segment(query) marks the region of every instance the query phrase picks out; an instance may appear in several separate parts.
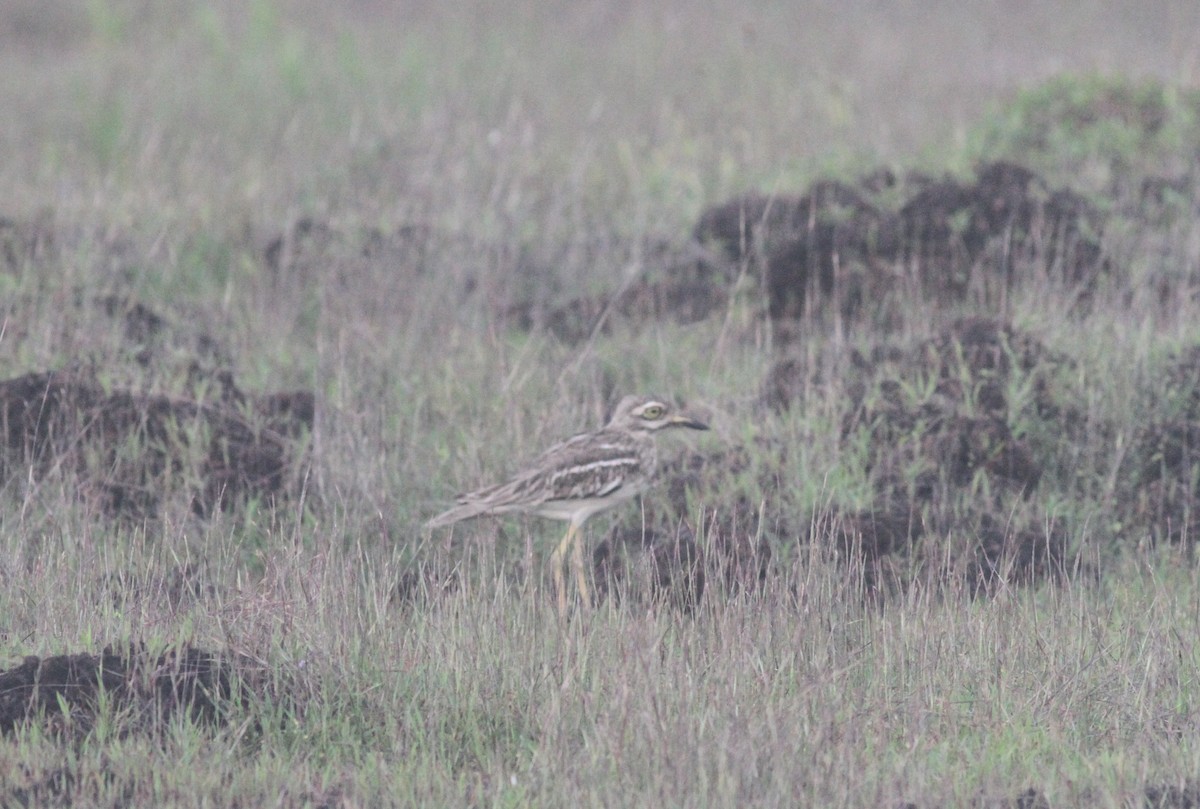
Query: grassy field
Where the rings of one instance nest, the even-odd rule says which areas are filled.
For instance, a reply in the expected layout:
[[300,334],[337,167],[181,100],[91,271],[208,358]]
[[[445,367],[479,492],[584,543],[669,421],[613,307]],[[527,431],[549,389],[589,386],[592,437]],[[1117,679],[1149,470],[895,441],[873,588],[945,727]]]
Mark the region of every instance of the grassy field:
[[[0,805],[157,806],[1200,806],[1200,573],[1193,546],[1200,508],[1200,8],[1191,2],[1138,2],[720,3],[701,12],[685,3],[439,3],[8,1],[0,6],[0,189],[0,670]],[[558,620],[545,563],[562,527],[532,519],[484,519],[430,534],[421,526],[463,490],[499,480],[554,441],[601,424],[620,395],[644,390],[689,403],[714,429],[662,443],[670,478],[639,505],[588,522],[588,540],[614,572],[600,605]],[[858,238],[859,213],[816,211],[835,242],[836,290],[773,291],[782,267],[767,240],[712,269],[717,245],[691,241],[703,212],[747,192],[796,200],[821,180],[872,191],[866,259],[838,239]],[[969,245],[999,200],[976,172],[997,160],[1034,170],[1029,224]],[[619,293],[659,294],[683,266],[718,300],[705,317],[640,317]],[[227,674],[198,710],[160,684],[187,649]],[[49,659],[96,682],[106,648],[132,672],[120,687],[46,694]],[[47,433],[38,414],[69,400],[80,410]],[[1088,263],[1076,278],[1058,240],[1067,230]],[[937,193],[979,194],[977,208],[946,209]],[[33,692],[4,685],[42,670]],[[694,552],[704,589],[678,561]],[[927,246],[946,223],[946,254]]]

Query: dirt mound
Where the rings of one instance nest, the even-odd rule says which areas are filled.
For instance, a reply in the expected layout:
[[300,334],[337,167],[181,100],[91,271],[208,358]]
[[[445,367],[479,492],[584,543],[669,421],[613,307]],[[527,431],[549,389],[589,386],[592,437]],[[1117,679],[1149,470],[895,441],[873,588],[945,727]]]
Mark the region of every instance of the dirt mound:
[[[848,385],[851,405],[843,419],[843,441],[866,447],[866,470],[886,493],[926,502],[945,495],[948,489],[968,487],[1015,490],[1027,494],[1039,486],[1043,465],[1034,446],[1025,438],[1014,434],[1012,424],[1031,419],[1043,421],[1059,419],[1072,408],[1056,389],[1058,370],[1067,362],[1032,338],[999,321],[971,318],[957,321],[940,334],[908,351],[880,351],[869,360],[860,357],[854,370],[858,377]],[[1012,390],[1032,390],[1033,394],[1015,402],[1009,400]],[[773,383],[771,396],[779,402],[784,384]],[[991,481],[985,487],[980,475]]]
[[1169,419],[1152,423],[1141,430],[1132,451],[1135,461],[1134,477],[1138,483],[1134,490],[1133,509],[1138,521],[1148,526],[1156,539],[1168,539],[1174,541],[1197,540],[1200,536],[1200,490],[1200,421],[1191,419]]
[[873,509],[854,512],[835,511],[814,519],[811,524],[809,541],[820,547],[830,547],[838,559],[852,569],[861,569],[863,591],[870,597],[879,597],[898,591],[909,579],[907,573],[899,568],[899,563],[910,555],[915,544],[921,537],[924,527],[918,515],[900,510]]
[[[860,381],[847,401],[841,439],[848,464],[857,464],[872,493],[865,509],[822,508],[810,517],[786,494],[792,489],[786,448],[769,441],[712,453],[684,455],[664,466],[662,496],[646,498],[642,512],[615,526],[593,560],[605,588],[693,605],[705,587],[718,586],[722,595],[760,588],[771,574],[773,550],[763,537],[796,538],[846,564],[869,598],[885,597],[917,582],[961,587],[978,596],[1004,586],[1031,583],[1073,571],[1075,563],[1066,527],[1040,513],[1030,495],[1040,487],[1048,461],[1047,448],[1012,428],[1025,420],[1051,420],[1070,410],[1055,395],[1054,372],[1067,362],[1034,339],[1004,323],[967,318],[906,350],[887,347],[855,361]],[[1009,393],[1027,391],[1017,401]]]
[[[734,198],[704,211],[693,229],[693,238],[698,242],[719,248],[731,262],[747,261],[758,255],[768,255],[776,248],[802,236],[815,236],[818,242],[830,245],[858,243],[867,235],[862,225],[882,217],[880,209],[858,187],[836,181],[827,180],[816,183],[802,196],[750,194]],[[846,226],[840,239],[827,238],[839,235],[838,224]]]
[[208,328],[205,324],[209,319],[204,312],[175,306],[172,312],[160,311],[129,294],[113,292],[97,294],[79,287],[51,291],[31,288],[0,299],[0,322],[5,340],[18,344],[28,339],[45,339],[47,330],[63,352],[76,358],[77,364],[92,363],[103,365],[107,375],[119,379],[147,379],[185,381],[191,387],[201,387],[232,363],[232,353],[225,341],[218,336],[222,328]]
[[699,532],[684,518],[671,525],[651,515],[652,524],[617,524],[597,547],[592,558],[599,593],[638,603],[645,601],[665,602],[689,610],[698,603],[708,583],[717,582],[723,587],[722,594],[728,595],[759,589],[768,578],[772,553],[767,541],[756,532],[757,517],[746,514],[745,501],[741,499],[731,507],[711,503],[703,514]]
[[246,659],[222,655],[185,645],[153,656],[140,646],[115,651],[111,646],[98,655],[81,654],[26,658],[21,665],[0,673],[0,733],[9,734],[30,722],[45,722],[56,732],[86,733],[92,726],[102,703],[121,713],[124,730],[153,730],[181,714],[197,722],[218,723],[225,721],[231,711],[244,710],[242,686],[262,680],[263,671]]
[[1036,580],[1070,565],[1067,534],[1060,528],[1047,532],[1030,496],[1039,489],[1069,423],[1083,422],[1062,379],[1070,359],[1049,350],[1039,340],[1001,321],[967,317],[954,322],[934,336],[908,347],[885,344],[842,358],[840,367],[824,367],[804,355],[781,361],[766,386],[768,402],[783,408],[820,387],[832,386],[824,393],[844,402],[840,442],[850,475],[864,477],[871,494],[867,507],[814,515],[808,539],[860,568],[866,591],[883,594],[909,581],[940,576],[966,583],[972,592],[989,591],[998,581],[1019,582]]
[[829,308],[844,316],[892,317],[898,294],[904,293],[938,305],[972,299],[987,305],[998,303],[1014,285],[1028,280],[1051,279],[1086,296],[1107,267],[1098,236],[1104,220],[1085,199],[1067,189],[1054,189],[1036,173],[1014,163],[997,162],[981,166],[972,182],[914,176],[901,185],[918,189],[894,212],[873,200],[867,180],[856,186],[827,181],[815,184],[804,196],[741,196],[704,211],[693,229],[694,238],[721,251],[730,264],[727,277],[744,271],[762,280],[769,314],[777,322],[795,320]]
[[[1069,539],[1062,526],[1056,523],[1033,525],[1013,525],[1008,518],[993,511],[984,511],[964,518],[956,518],[953,526],[942,530],[957,551],[957,555],[938,553],[943,568],[948,573],[961,575],[973,596],[991,593],[1003,585],[1026,584],[1067,575],[1077,566],[1077,560],[1070,550]],[[938,569],[935,580],[948,578]]]
[[[744,277],[756,285],[784,343],[794,323],[830,312],[842,317],[889,323],[902,319],[915,302],[939,307],[969,301],[991,308],[1006,302],[1009,290],[1026,282],[1051,282],[1086,300],[1109,267],[1098,237],[1105,220],[1097,209],[1073,191],[1053,187],[1035,172],[1009,161],[981,165],[973,179],[931,178],[916,174],[900,178],[885,169],[852,184],[824,179],[799,195],[740,195],[702,211],[692,230],[692,241],[684,246],[659,245],[625,246],[647,270],[637,281],[613,292],[571,298],[565,303],[547,304],[546,297],[532,292],[501,311],[505,321],[524,329],[545,328],[566,341],[577,342],[617,321],[637,325],[667,319],[689,324],[727,308]],[[552,265],[537,270],[538,289],[554,287]],[[302,238],[325,242],[333,237],[314,225]],[[608,245],[608,262],[621,245]],[[282,245],[269,255],[287,254]]]
[[874,275],[887,275],[876,263],[897,251],[898,219],[872,202],[864,192],[853,186],[835,181],[821,181],[802,196],[743,195],[704,211],[692,231],[695,241],[718,248],[728,261],[727,281],[744,272],[763,281],[770,316],[776,320],[801,317],[833,295],[837,305],[845,314],[858,310],[869,296]]
[[254,396],[242,393],[228,376],[214,401],[204,402],[122,391],[106,391],[92,375],[82,372],[42,372],[0,381],[0,486],[20,485],[27,478],[38,482],[53,472],[76,474],[84,494],[109,515],[154,516],[167,496],[183,493],[200,516],[253,497],[274,498],[292,493],[303,478],[304,439],[312,430],[316,402],[311,392],[301,391]]
[[1049,278],[1089,292],[1105,267],[1098,236],[1102,221],[1098,211],[1080,196],[1066,189],[1051,189],[1043,179],[1031,171],[1014,163],[999,162],[981,167],[973,184],[963,184],[950,179],[929,185],[907,202],[899,211],[903,229],[903,263],[919,279],[925,294],[939,301],[964,300],[974,287],[981,301],[998,302],[1005,290],[1026,279]]
[[702,595],[706,581],[704,557],[689,526],[681,521],[673,530],[648,526],[616,525],[593,552],[593,570],[598,595],[638,603],[648,600],[667,603],[686,610],[694,608]]
[[834,511],[814,520],[810,541],[831,550],[854,576],[860,577],[864,594],[877,600],[902,591],[916,581],[939,587],[961,583],[972,596],[985,595],[1007,585],[1027,584],[1068,574],[1077,566],[1065,531],[1059,525],[1015,525],[991,510],[971,508],[942,511],[892,507],[850,512]]
[[80,309],[95,307],[118,326],[117,358],[130,357],[139,367],[161,371],[176,370],[170,367],[186,357],[184,371],[189,377],[189,386],[196,386],[205,382],[204,375],[220,376],[222,372],[217,370],[230,364],[231,354],[227,346],[209,331],[180,324],[176,319],[163,314],[135,298],[120,294],[109,294],[78,302]]
[[1148,809],[1195,809],[1200,806],[1200,781],[1190,778],[1176,784],[1161,784],[1147,785],[1144,790],[1145,801],[1144,806]]
[[[663,466],[661,496],[645,498],[641,512],[614,526],[605,540],[596,549],[593,560],[596,577],[606,592],[614,590],[636,600],[647,597],[690,607],[698,601],[706,586],[717,582],[726,594],[757,589],[767,578],[772,554],[760,525],[765,519],[772,530],[786,530],[776,508],[764,515],[765,505],[755,506],[749,497],[728,484],[735,476],[748,475],[774,479],[775,466],[766,471],[751,469],[750,452],[742,447],[710,453],[688,453]],[[769,456],[772,447],[756,447]]]
[[759,441],[748,447],[735,447],[705,454],[693,453],[682,456],[669,468],[665,495],[672,513],[699,521],[698,532],[708,553],[705,560],[710,581],[720,582],[728,593],[757,589],[767,577],[772,554],[763,529],[778,533],[790,533],[782,504],[776,501],[769,508],[765,502],[755,503],[743,487],[736,484],[737,478],[750,478],[759,491],[780,491],[783,465],[786,459],[784,446],[773,442]]
[[805,218],[803,214],[806,203],[803,198],[794,196],[769,196],[751,193],[733,198],[704,210],[693,228],[693,238],[699,243],[711,246],[721,251],[729,262],[741,262],[762,252],[764,246],[792,236],[800,229]]
[[1154,541],[1193,542],[1200,538],[1200,346],[1194,346],[1178,354],[1166,370],[1161,389],[1155,392],[1147,406],[1150,417],[1136,436],[1125,463],[1121,480],[1128,483],[1121,497],[1125,517],[1135,525],[1144,526]]

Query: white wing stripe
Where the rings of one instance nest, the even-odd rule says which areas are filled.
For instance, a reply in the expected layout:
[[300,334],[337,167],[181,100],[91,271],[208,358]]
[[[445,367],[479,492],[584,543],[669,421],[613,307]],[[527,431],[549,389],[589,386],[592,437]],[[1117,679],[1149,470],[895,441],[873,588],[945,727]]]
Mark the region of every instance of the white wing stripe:
[[556,481],[569,476],[582,475],[595,470],[617,467],[625,467],[638,464],[640,460],[635,456],[624,457],[587,463],[559,470],[553,473],[551,480]]

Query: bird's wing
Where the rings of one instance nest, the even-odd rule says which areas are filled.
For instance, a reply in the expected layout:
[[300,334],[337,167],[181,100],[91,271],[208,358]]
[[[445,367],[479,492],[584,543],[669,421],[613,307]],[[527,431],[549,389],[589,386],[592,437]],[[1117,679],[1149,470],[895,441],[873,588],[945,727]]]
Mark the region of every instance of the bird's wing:
[[542,481],[541,491],[545,500],[564,500],[602,497],[612,494],[630,481],[640,479],[643,475],[644,460],[637,443],[621,433],[602,432],[577,436],[550,449],[542,456],[532,472]]
[[497,514],[527,510],[549,501],[593,498],[611,495],[629,482],[643,479],[645,462],[638,443],[623,433],[603,431],[575,436],[550,448],[510,481],[486,487],[460,496],[456,507],[430,521],[430,525],[434,527],[485,514]]

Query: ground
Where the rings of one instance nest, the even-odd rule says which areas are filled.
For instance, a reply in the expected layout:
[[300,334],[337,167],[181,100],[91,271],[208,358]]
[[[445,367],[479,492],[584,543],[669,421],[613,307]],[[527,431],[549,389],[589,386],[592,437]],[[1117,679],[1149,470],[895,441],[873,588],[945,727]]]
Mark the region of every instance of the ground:
[[[1200,498],[1200,114],[1196,59],[1200,11],[1186,3],[1009,6],[978,2],[891,9],[872,4],[719,3],[702,16],[681,4],[540,6],[187,2],[11,3],[0,9],[2,188],[0,208],[0,805],[426,805],[1194,806],[1200,799],[1200,591],[1194,548]],[[554,441],[604,423],[614,402],[635,391],[685,402],[712,431],[662,440],[662,480],[638,502],[591,520],[585,530],[598,606],[557,616],[545,563],[562,526],[518,516],[423,529],[459,492],[501,479]]]

